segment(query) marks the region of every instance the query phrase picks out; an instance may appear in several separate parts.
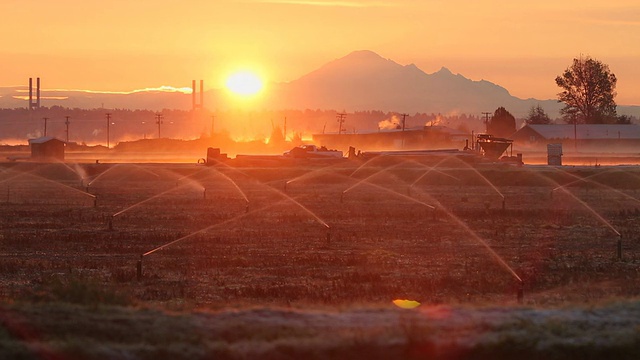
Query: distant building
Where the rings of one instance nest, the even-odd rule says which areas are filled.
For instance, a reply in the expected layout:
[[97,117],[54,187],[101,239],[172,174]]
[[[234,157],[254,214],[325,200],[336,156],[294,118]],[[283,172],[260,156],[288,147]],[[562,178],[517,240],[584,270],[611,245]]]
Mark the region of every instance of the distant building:
[[65,146],[65,142],[53,137],[48,136],[34,139],[29,139],[29,143],[31,150],[31,159],[41,161],[64,161]]
[[390,129],[352,133],[341,133],[313,134],[313,143],[341,150],[351,147],[365,150],[410,149],[431,149],[454,148],[461,148],[465,146],[465,140],[470,139],[470,134],[443,126],[424,126],[424,127],[401,129]]
[[563,144],[566,149],[572,149],[576,146],[579,151],[604,151],[608,152],[625,151],[638,151],[640,148],[640,126],[636,125],[601,124],[559,124],[557,125],[526,125],[520,129],[512,136],[515,146],[520,149],[526,148],[535,149],[546,149],[547,144],[552,143],[556,143]]

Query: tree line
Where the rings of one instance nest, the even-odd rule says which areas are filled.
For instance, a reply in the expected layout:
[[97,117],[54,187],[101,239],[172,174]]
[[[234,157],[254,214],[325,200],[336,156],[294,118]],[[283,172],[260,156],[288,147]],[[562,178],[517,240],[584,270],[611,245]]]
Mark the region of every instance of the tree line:
[[[564,107],[560,111],[562,121],[568,124],[630,124],[636,119],[632,116],[618,115],[616,111],[616,104],[614,99],[617,94],[615,90],[617,79],[606,64],[587,56],[574,58],[571,65],[560,75],[555,78],[555,84],[562,89],[557,95],[559,102],[564,103]],[[508,137],[516,131],[515,117],[503,107],[498,107],[487,124],[487,130],[490,134],[501,137]],[[552,120],[540,105],[531,107],[525,120],[526,124],[553,124]]]

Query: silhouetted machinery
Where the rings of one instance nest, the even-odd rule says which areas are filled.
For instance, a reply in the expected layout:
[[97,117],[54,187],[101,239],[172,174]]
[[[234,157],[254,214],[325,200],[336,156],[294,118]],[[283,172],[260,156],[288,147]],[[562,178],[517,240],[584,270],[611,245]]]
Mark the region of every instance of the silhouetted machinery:
[[202,158],[198,160],[198,164],[203,164],[209,166],[213,166],[222,162],[224,162],[228,160],[229,159],[226,153],[221,153],[219,148],[215,148],[209,147],[207,150],[207,155],[206,159]]
[[[522,165],[522,154],[517,154],[516,158],[513,155],[513,140],[504,138],[499,138],[489,134],[478,134],[476,138],[476,149],[480,150],[481,148],[484,157],[490,160],[499,160],[509,162],[513,162]],[[504,156],[501,155],[509,148],[511,148],[511,153]]]

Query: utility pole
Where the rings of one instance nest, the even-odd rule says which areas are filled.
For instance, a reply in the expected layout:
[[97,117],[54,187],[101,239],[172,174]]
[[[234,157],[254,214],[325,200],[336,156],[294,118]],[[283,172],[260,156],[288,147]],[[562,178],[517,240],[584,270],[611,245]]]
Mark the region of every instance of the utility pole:
[[158,126],[158,137],[160,140],[161,136],[161,124],[163,123],[162,118],[163,120],[163,115],[160,113],[158,113],[155,115],[156,119],[156,123]]
[[406,117],[409,115],[404,113],[402,115],[401,113],[402,119],[402,130],[404,133],[405,129],[406,121]]
[[66,120],[65,119],[66,131],[66,142],[68,145],[69,141],[69,128],[70,120],[69,122],[70,116],[65,116]]
[[48,118],[46,117],[43,118],[44,122],[44,134],[43,136],[47,137],[47,122]]
[[284,140],[286,143],[287,131],[287,119],[285,116],[284,121],[284,125],[283,134]]
[[107,127],[107,149],[109,149],[110,145],[110,123],[111,113],[106,113]]
[[338,134],[340,135],[343,131],[345,131],[347,130],[343,128],[343,125],[345,121],[346,115],[346,113],[337,113],[336,115],[337,121],[339,124],[339,130]]
[[489,124],[489,116],[493,113],[489,112],[482,112],[485,118],[484,123],[485,123],[486,131],[484,131],[488,134],[489,132],[489,128],[488,130]]
[[402,132],[401,137],[402,137],[401,142],[401,146],[404,150],[405,142],[405,138],[404,134],[406,122],[406,117],[409,115],[404,113],[402,115],[401,113],[402,119]]

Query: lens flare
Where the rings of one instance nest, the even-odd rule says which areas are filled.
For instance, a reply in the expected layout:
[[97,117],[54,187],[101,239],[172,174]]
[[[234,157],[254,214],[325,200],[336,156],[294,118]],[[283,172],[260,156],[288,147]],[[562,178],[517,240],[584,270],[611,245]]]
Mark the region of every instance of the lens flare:
[[416,308],[421,305],[420,302],[414,300],[400,299],[395,299],[397,300],[393,300],[394,305],[404,309],[411,309]]

